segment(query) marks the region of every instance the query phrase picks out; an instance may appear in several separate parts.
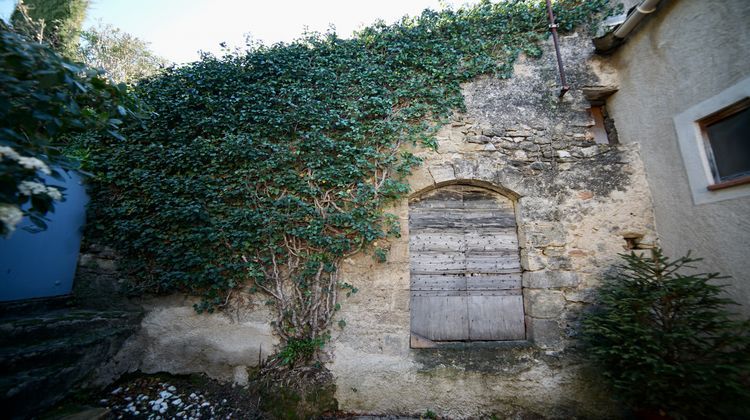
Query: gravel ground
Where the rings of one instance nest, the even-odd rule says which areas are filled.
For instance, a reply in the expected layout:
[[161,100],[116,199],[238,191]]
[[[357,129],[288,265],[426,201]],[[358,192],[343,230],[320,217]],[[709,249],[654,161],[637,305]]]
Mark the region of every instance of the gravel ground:
[[258,394],[250,388],[227,385],[203,376],[191,376],[185,377],[166,375],[153,375],[151,376],[141,376],[125,379],[106,389],[99,397],[98,405],[109,409],[108,419],[148,419],[153,420],[174,419],[268,419],[258,408],[260,401]]

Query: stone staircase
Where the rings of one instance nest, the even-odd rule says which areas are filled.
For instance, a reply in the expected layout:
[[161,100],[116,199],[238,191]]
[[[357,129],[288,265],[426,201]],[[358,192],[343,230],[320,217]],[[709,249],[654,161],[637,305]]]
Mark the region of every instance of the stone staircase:
[[3,408],[2,418],[27,418],[56,403],[72,392],[91,375],[93,371],[113,356],[123,343],[139,326],[141,312],[126,309],[102,310],[67,307],[65,302],[56,302],[50,305],[6,306],[0,309],[0,404]]

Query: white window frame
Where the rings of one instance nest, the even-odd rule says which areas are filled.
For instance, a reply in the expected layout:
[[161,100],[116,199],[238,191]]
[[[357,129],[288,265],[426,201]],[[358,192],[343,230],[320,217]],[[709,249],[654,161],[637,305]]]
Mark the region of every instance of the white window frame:
[[713,191],[708,190],[709,185],[716,184],[706,149],[700,121],[706,117],[750,97],[750,76],[717,94],[687,109],[673,118],[680,149],[685,166],[694,203],[697,205],[750,196],[750,184],[740,185]]

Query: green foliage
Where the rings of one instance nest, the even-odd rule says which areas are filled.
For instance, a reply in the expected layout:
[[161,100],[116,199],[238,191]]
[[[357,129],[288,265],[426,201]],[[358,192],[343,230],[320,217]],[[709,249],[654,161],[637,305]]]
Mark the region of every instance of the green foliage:
[[422,416],[419,417],[422,419],[437,419],[437,415],[432,411],[431,410],[427,410]]
[[[404,179],[420,160],[401,146],[435,146],[434,131],[454,110],[464,108],[460,84],[484,73],[510,77],[513,60],[522,52],[539,56],[538,42],[548,36],[544,1],[485,2],[459,11],[428,11],[393,25],[378,24],[360,31],[353,39],[341,39],[334,33],[309,35],[289,44],[253,47],[245,53],[228,54],[219,58],[207,55],[198,62],[171,69],[138,85],[138,93],[155,111],[144,125],[127,129],[128,141],[118,142],[93,136],[81,139],[76,147],[91,157],[86,167],[95,174],[89,238],[110,243],[127,257],[125,268],[140,290],[165,293],[181,290],[204,296],[198,310],[210,310],[225,303],[228,293],[247,284],[268,295],[279,311],[275,327],[282,338],[309,339],[330,326],[337,300],[339,261],[363,249],[373,250],[376,241],[399,233],[398,219],[383,212],[384,205],[405,196],[410,189]],[[562,0],[554,3],[562,30],[570,30],[607,5],[607,0]],[[374,251],[376,258],[385,259],[385,249]]]
[[302,362],[303,363],[311,360],[318,350],[322,349],[326,341],[326,337],[317,337],[315,338],[305,339],[289,338],[281,351],[276,354],[275,357],[282,365],[288,365],[293,366],[298,363]]
[[110,25],[101,25],[84,30],[81,34],[82,41],[78,49],[78,56],[89,67],[103,69],[108,76],[117,82],[132,83],[140,79],[154,75],[162,68],[166,67],[167,61],[151,52],[148,43],[136,37]]
[[[46,185],[42,174],[61,179],[55,168],[69,169],[77,167],[76,162],[63,155],[61,139],[67,135],[88,130],[109,132],[111,136],[120,137],[119,130],[123,118],[132,114],[133,105],[124,85],[112,85],[99,72],[74,65],[64,60],[46,45],[30,41],[11,31],[0,20],[0,235],[5,235],[12,231],[21,215],[27,215],[40,228],[45,228],[44,215],[55,207],[53,201],[61,199],[61,189]],[[30,202],[30,207],[21,210],[21,206]]]
[[68,59],[75,58],[78,40],[89,3],[89,0],[19,0],[15,10],[11,17],[11,22],[16,31],[24,34],[31,39],[48,42],[56,52]]
[[737,321],[726,308],[732,301],[721,296],[723,288],[711,282],[722,278],[717,273],[683,274],[697,260],[686,256],[670,262],[657,248],[651,258],[624,254],[625,264],[619,267],[618,274],[608,279],[600,290],[599,308],[584,320],[584,334],[589,353],[601,367],[605,377],[612,384],[617,396],[634,409],[654,412],[662,411],[673,418],[725,418],[733,407],[746,407],[750,393],[746,382],[750,373],[750,321]]

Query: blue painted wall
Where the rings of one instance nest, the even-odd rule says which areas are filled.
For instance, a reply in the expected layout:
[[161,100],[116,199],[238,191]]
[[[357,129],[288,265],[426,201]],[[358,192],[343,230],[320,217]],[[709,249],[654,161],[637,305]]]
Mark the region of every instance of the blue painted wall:
[[51,185],[60,185],[65,187],[66,202],[55,202],[55,212],[48,214],[48,229],[38,233],[29,233],[22,227],[33,226],[26,218],[16,227],[16,231],[8,238],[0,238],[0,301],[5,301],[65,295],[71,292],[76,269],[83,227],[85,222],[85,205],[89,201],[80,177],[73,172],[66,174],[62,171],[65,183],[51,179],[46,180]]

